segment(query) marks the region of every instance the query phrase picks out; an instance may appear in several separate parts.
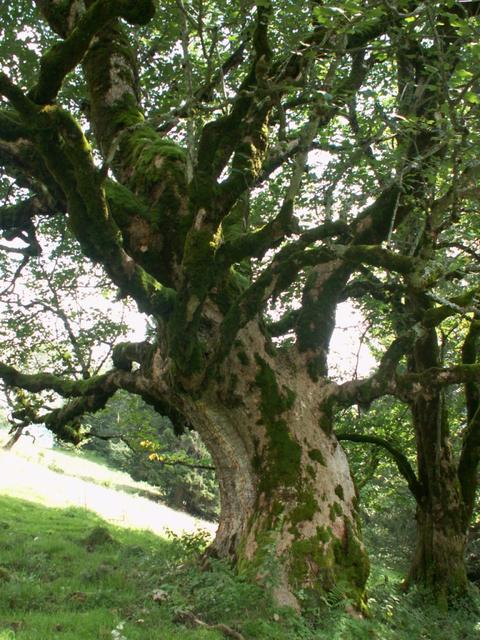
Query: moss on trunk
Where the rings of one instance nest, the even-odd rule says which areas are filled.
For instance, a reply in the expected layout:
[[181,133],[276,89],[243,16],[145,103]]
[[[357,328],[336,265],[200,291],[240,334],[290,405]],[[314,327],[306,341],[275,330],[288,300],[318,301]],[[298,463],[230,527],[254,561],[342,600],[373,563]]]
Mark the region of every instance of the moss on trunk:
[[[331,596],[360,609],[364,608],[365,585],[370,567],[362,542],[356,509],[356,496],[345,455],[331,431],[318,428],[318,413],[321,409],[315,387],[308,375],[291,375],[281,356],[272,357],[265,352],[263,335],[258,332],[245,357],[238,358],[236,352],[229,358],[202,408],[204,418],[198,423],[200,405],[196,403],[196,424],[216,463],[222,501],[222,514],[214,550],[221,556],[230,558],[242,572],[273,585],[273,595],[280,604],[302,609],[321,606]],[[231,394],[233,376],[237,402],[218,404],[218,398]],[[245,349],[246,339],[239,346]]]

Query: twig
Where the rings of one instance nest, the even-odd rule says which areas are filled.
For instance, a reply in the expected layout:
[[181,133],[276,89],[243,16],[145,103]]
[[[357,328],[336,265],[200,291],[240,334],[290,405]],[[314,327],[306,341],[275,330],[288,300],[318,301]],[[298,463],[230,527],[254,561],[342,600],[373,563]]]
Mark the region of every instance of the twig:
[[175,623],[188,624],[192,626],[221,631],[225,637],[234,639],[235,640],[245,640],[244,636],[230,627],[222,623],[210,625],[199,619],[192,613],[187,611],[177,613],[173,620]]

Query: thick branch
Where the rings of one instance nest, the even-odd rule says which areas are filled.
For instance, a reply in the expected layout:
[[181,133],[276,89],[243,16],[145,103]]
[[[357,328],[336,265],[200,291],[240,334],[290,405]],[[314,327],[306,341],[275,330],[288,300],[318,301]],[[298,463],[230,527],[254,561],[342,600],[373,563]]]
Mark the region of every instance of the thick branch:
[[[123,294],[132,296],[143,310],[155,314],[168,314],[172,307],[174,295],[173,290],[163,286],[134,262],[124,251],[120,232],[109,212],[103,186],[103,181],[95,166],[90,146],[79,126],[69,114],[57,107],[50,107],[41,111],[28,110],[28,120],[38,128],[36,134],[37,142],[49,171],[64,191],[67,198],[70,226],[81,244],[85,254],[96,262],[102,263],[110,277],[120,288]],[[13,95],[17,103],[16,87]]]
[[397,389],[396,384],[395,372],[401,359],[408,351],[415,336],[414,332],[409,332],[394,340],[385,352],[377,369],[372,375],[365,379],[353,380],[340,384],[330,383],[327,392],[332,400],[342,406],[351,406],[356,403],[367,407],[375,400],[387,394],[395,395]]
[[142,364],[147,356],[152,351],[152,345],[146,341],[140,342],[129,342],[118,344],[113,348],[112,357],[113,363],[116,368],[125,371],[131,371],[134,362],[135,363]]
[[33,223],[32,221],[35,216],[40,216],[51,215],[51,212],[42,204],[38,198],[33,197],[23,201],[20,201],[13,205],[0,207],[0,229],[7,240],[12,240],[22,235],[22,232],[30,233],[33,229]]
[[38,83],[30,93],[31,99],[37,104],[47,104],[54,101],[63,83],[65,76],[81,62],[91,43],[94,36],[107,24],[116,17],[121,17],[133,24],[145,24],[153,17],[155,9],[153,0],[96,0],[79,19],[76,25],[65,40],[53,46],[47,53],[42,56]]
[[[261,259],[269,249],[274,248],[283,238],[290,219],[290,214],[283,206],[276,218],[254,232],[245,234],[220,246],[216,254],[216,260],[225,266],[240,262],[247,257]],[[305,249],[319,241],[323,240],[332,239],[339,236],[344,240],[348,235],[349,226],[341,220],[333,222],[327,222],[315,228],[303,232],[296,242],[289,245],[295,244],[298,250]]]
[[284,335],[293,330],[298,316],[299,310],[295,309],[289,311],[281,318],[277,321],[266,324],[269,332],[272,337],[279,337]]
[[91,395],[93,394],[100,388],[111,383],[116,372],[113,370],[105,374],[90,378],[86,380],[73,380],[62,378],[56,375],[48,373],[28,374],[23,373],[11,366],[4,363],[0,363],[0,376],[7,385],[21,388],[27,391],[37,393],[42,391],[51,390],[66,398]]
[[[444,299],[442,304],[438,306],[428,308],[425,313],[422,322],[425,327],[432,328],[441,324],[446,319],[457,314],[465,316],[468,313],[474,312],[478,316],[478,311],[473,303],[478,293],[478,289],[474,289],[448,299]],[[432,299],[439,301],[436,297]]]
[[428,394],[428,389],[440,389],[448,386],[469,383],[480,384],[480,364],[476,363],[474,364],[465,364],[454,366],[448,368],[438,367],[431,367],[419,373],[408,373],[397,375],[395,384],[396,390],[394,394],[400,397],[407,398],[412,396],[412,394],[424,393]]
[[[302,297],[302,304],[295,329],[297,337],[297,348],[301,358],[305,360],[310,375],[314,380],[327,375],[328,371],[327,355],[331,336],[334,331],[336,306],[344,288],[357,264],[340,259],[332,253],[332,259],[325,264],[314,268],[307,278]],[[354,256],[355,245],[369,245],[379,243],[387,236],[391,221],[398,203],[399,186],[395,184],[382,192],[375,202],[361,211],[350,227],[352,240],[349,245]],[[398,221],[402,216],[397,216]]]

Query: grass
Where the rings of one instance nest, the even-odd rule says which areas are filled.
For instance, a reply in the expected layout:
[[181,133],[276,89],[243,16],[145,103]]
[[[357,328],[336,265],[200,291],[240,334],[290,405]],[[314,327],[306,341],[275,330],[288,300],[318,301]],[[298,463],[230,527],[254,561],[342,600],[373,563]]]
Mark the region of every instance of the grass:
[[[119,526],[147,529],[159,534],[164,534],[166,527],[176,531],[193,532],[199,527],[214,531],[215,527],[214,523],[201,521],[187,514],[173,510],[159,502],[144,497],[144,483],[136,483],[128,476],[94,463],[81,457],[75,458],[70,455],[54,451],[34,452],[28,450],[17,453],[7,453],[0,451],[0,494],[28,500],[51,507],[81,506],[96,513],[101,517]],[[137,496],[130,493],[135,487],[138,491]],[[125,492],[125,487],[131,489]]]
[[147,532],[140,532],[109,526],[112,539],[89,548],[85,541],[91,531],[100,526],[107,528],[105,521],[82,509],[52,509],[9,497],[0,497],[0,551],[1,555],[0,588],[0,639],[41,640],[57,638],[64,640],[113,639],[112,631],[123,626],[121,634],[132,640],[151,637],[168,638],[219,638],[218,633],[186,630],[171,623],[171,610],[155,602],[152,596],[161,583],[175,544]]
[[[191,628],[173,622],[180,612],[190,611],[208,623],[224,623],[240,631],[246,639],[270,640],[364,640],[368,639],[389,640],[473,640],[480,637],[480,626],[473,614],[461,609],[443,616],[420,600],[419,594],[402,595],[395,586],[399,575],[382,567],[373,567],[370,590],[371,619],[359,620],[344,614],[342,602],[330,601],[330,610],[311,611],[309,620],[301,619],[288,610],[275,610],[265,589],[237,576],[222,562],[212,560],[208,572],[200,569],[197,552],[204,548],[208,535],[200,533],[163,539],[151,533],[115,527],[81,508],[55,509],[0,495],[0,640],[151,640],[218,640],[224,637],[218,630]],[[95,543],[89,537],[99,529],[109,533]]]
[[[219,640],[225,637],[220,630],[187,626],[179,622],[182,613],[189,612],[211,625],[222,623],[240,632],[246,640],[480,640],[480,622],[470,608],[458,608],[443,615],[418,592],[403,595],[399,588],[401,577],[394,555],[374,557],[369,586],[370,619],[358,619],[345,614],[345,603],[333,594],[328,603],[300,618],[290,610],[275,609],[266,586],[254,584],[245,577],[237,576],[225,563],[211,559],[207,570],[202,569],[199,559],[211,535],[207,530],[183,535],[176,533],[161,537],[152,532],[129,528],[125,522],[119,527],[87,509],[81,500],[77,506],[49,506],[48,491],[55,495],[66,482],[75,465],[67,465],[55,476],[40,499],[38,485],[43,475],[30,477],[31,500],[24,499],[29,486],[26,482],[18,496],[16,484],[0,483],[0,640]],[[14,474],[15,464],[8,468],[1,464],[2,476]],[[480,605],[478,592],[471,596]],[[75,473],[84,474],[82,465]],[[101,482],[108,480],[101,472]],[[151,502],[152,514],[157,505]]]

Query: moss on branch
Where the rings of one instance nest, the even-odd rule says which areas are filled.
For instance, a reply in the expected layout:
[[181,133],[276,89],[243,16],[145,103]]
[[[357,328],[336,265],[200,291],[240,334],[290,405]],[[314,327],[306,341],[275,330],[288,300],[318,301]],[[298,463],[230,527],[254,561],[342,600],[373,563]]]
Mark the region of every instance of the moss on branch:
[[152,348],[152,345],[146,341],[140,342],[129,342],[117,344],[114,348],[112,354],[112,359],[114,366],[118,369],[126,371],[131,371],[133,363],[143,364],[145,360],[151,352]]
[[287,312],[284,316],[277,321],[267,324],[267,328],[269,333],[272,337],[280,337],[293,330],[296,324],[298,318],[299,310],[295,309]]
[[[206,124],[203,129],[198,148],[198,165],[192,181],[192,199],[197,209],[205,208],[209,217],[208,222],[219,224],[221,218],[227,214],[240,196],[251,185],[259,174],[264,160],[268,138],[268,118],[273,105],[272,100],[263,100],[256,92],[259,85],[258,70],[258,63],[261,58],[268,66],[271,55],[267,36],[270,7],[265,4],[258,7],[253,38],[255,53],[249,70],[242,82],[237,93],[237,98],[230,113]],[[233,154],[232,167],[228,178],[219,186],[217,180]],[[210,205],[214,201],[218,204],[215,208]]]
[[295,280],[301,270],[308,266],[313,266],[323,262],[328,262],[332,256],[331,250],[324,247],[315,247],[304,250],[300,242],[293,242],[281,249],[270,264],[233,304],[227,313],[221,327],[221,337],[217,357],[220,361],[226,356],[239,330],[262,311],[264,304],[271,298],[275,297],[290,286]]
[[416,260],[409,256],[400,255],[376,245],[365,245],[355,244],[344,249],[338,252],[339,256],[355,265],[364,264],[377,267],[381,267],[389,271],[396,272],[405,275],[412,273],[416,264]]
[[432,307],[426,310],[423,316],[422,323],[424,327],[431,328],[438,326],[446,319],[457,314],[464,314],[468,313],[477,293],[476,289],[465,292],[459,296],[455,296],[436,307]]
[[22,230],[30,230],[32,227],[32,218],[36,215],[41,214],[44,210],[37,198],[30,198],[24,201],[20,201],[13,205],[0,207],[0,229],[4,234],[7,239],[12,239],[18,235]]
[[68,113],[58,107],[51,105],[35,111],[21,115],[29,124],[32,135],[48,169],[58,185],[62,188],[67,200],[70,227],[80,242],[84,253],[93,260],[104,265],[108,273],[124,294],[133,296],[143,311],[155,314],[169,313],[173,305],[174,291],[164,286],[133,261],[123,250],[121,232],[110,214],[105,195],[102,178],[95,166],[90,146],[78,124]]
[[446,368],[438,367],[431,367],[419,373],[407,373],[397,376],[396,385],[400,393],[404,393],[421,392],[421,388],[425,390],[439,388],[452,385],[468,383],[480,384],[480,363],[458,365]]
[[[217,261],[227,265],[237,263],[249,257],[261,259],[269,249],[275,248],[286,236],[297,231],[293,222],[289,211],[282,207],[277,216],[258,230],[240,235],[221,245],[216,255]],[[332,239],[339,236],[344,237],[348,234],[348,225],[342,221],[335,221],[326,223],[316,228],[304,231],[296,241],[290,245],[298,250],[305,249],[321,240]]]
[[4,363],[0,363],[0,376],[8,386],[18,387],[31,392],[35,393],[47,390],[52,390],[64,397],[74,397],[88,395],[94,393],[108,382],[110,375],[109,373],[93,377],[86,380],[73,380],[62,378],[53,374],[48,373],[28,374],[23,373],[11,366]]
[[50,103],[54,101],[63,83],[65,76],[79,64],[87,51],[94,36],[107,24],[116,17],[121,17],[133,24],[145,24],[153,17],[155,10],[154,2],[150,0],[95,0],[80,18],[78,22],[65,40],[54,45],[42,57],[40,63],[40,72],[37,85],[30,91],[30,96],[34,102],[41,105]]
[[28,125],[29,118],[35,119],[38,115],[40,108],[24,94],[22,90],[14,84],[10,78],[4,72],[0,72],[0,94],[6,97],[12,106],[18,113],[22,117],[24,125]]

